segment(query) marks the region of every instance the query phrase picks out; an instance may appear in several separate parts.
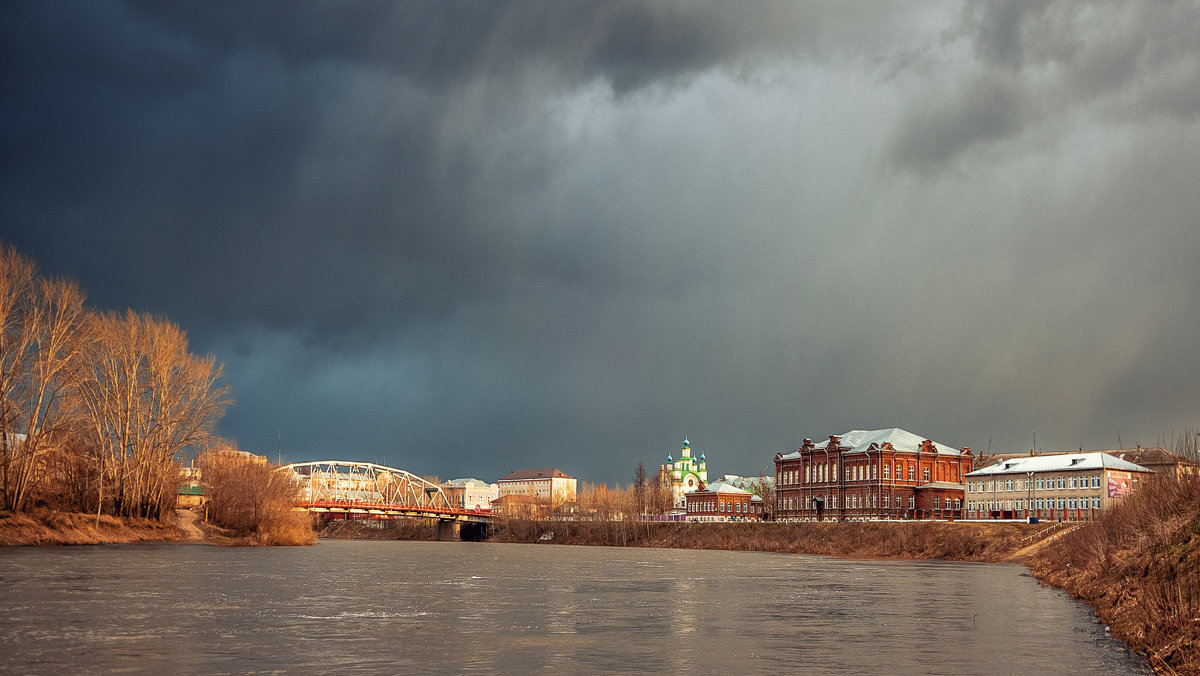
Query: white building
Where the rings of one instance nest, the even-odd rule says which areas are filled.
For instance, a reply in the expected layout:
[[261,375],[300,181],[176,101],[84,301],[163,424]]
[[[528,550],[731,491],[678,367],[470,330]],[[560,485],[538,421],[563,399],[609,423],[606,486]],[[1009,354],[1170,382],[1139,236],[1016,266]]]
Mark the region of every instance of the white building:
[[673,509],[682,514],[687,506],[685,495],[699,489],[708,483],[708,479],[705,456],[702,452],[698,458],[693,458],[689,440],[685,438],[681,451],[680,457],[677,461],[669,453],[666,464],[660,466],[660,471],[668,476],[671,483],[673,494]]
[[552,506],[575,501],[577,493],[577,479],[553,468],[546,469],[527,469],[514,471],[497,481],[499,496],[514,495],[525,495],[541,500]]
[[1149,469],[1102,452],[1014,457],[963,475],[966,483],[967,518],[990,519],[1025,519],[1031,517],[1042,519],[1080,521],[1093,519],[1096,515],[1130,494],[1140,481],[1154,474]]
[[486,510],[491,508],[491,502],[500,496],[498,484],[491,484],[475,478],[461,478],[447,481],[441,485],[452,508],[474,510]]

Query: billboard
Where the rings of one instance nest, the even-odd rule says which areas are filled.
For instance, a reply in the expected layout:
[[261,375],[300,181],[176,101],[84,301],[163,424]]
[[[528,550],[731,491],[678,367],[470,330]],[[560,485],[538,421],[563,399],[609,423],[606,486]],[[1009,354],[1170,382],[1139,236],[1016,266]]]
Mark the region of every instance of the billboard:
[[1130,472],[1109,470],[1107,473],[1107,494],[1108,498],[1122,498],[1127,497],[1131,494],[1132,486],[1132,480]]

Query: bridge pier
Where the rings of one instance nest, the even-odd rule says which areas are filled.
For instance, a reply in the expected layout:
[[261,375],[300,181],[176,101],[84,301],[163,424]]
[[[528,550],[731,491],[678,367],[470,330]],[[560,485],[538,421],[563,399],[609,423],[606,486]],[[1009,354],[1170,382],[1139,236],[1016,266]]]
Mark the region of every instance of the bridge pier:
[[438,520],[437,529],[437,541],[460,541],[462,538],[462,523],[458,521],[454,521]]

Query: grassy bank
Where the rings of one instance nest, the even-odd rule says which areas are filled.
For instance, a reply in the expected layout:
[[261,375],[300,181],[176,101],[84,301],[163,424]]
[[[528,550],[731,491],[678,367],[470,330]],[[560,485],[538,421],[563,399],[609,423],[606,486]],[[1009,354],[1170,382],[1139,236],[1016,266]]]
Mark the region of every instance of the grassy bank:
[[73,545],[81,545],[111,543],[132,543],[154,541],[177,541],[184,537],[183,532],[173,524],[146,519],[124,518],[101,515],[98,522],[94,514],[71,513],[48,510],[39,510],[29,513],[0,512],[0,546]]
[[1200,675],[1200,477],[1188,477],[1181,480],[1162,479],[1142,486],[1134,496],[1093,524],[1086,525],[1049,544],[1028,563],[1038,579],[1061,588],[1095,608],[1100,619],[1112,628],[1113,634],[1147,656],[1152,666],[1161,673]]
[[990,524],[927,522],[897,523],[720,523],[708,524],[664,523],[508,521],[500,525],[489,541],[530,543],[548,540],[558,544],[756,551],[815,554],[863,558],[926,559],[996,562],[1004,560],[1020,547],[1022,537],[1036,532],[1036,528],[1023,524]]

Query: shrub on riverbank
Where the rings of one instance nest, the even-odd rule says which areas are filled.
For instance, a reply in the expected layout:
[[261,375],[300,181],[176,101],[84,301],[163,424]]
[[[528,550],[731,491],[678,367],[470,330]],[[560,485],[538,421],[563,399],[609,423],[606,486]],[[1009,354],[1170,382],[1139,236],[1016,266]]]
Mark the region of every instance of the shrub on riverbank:
[[1145,652],[1152,666],[1163,673],[1200,674],[1200,477],[1188,476],[1177,479],[1162,476],[1143,484],[1136,493],[1093,523],[1086,524],[1051,543],[1029,563],[1038,579],[1068,591],[1071,595],[1095,607],[1101,620],[1110,626],[1114,634],[1136,650]]
[[905,559],[936,559],[995,562],[1004,560],[1020,546],[1020,538],[1033,532],[1028,525],[1010,523],[990,524],[934,522],[796,523],[705,523],[528,521],[510,520],[500,523],[490,541],[511,542],[537,542],[552,532],[552,542],[560,544],[738,550],[817,554],[851,557],[879,557]]
[[173,541],[182,538],[182,532],[176,527],[157,520],[136,518],[125,518],[103,515],[73,513],[42,509],[36,509],[29,512],[0,511],[0,546],[75,545],[110,543],[131,543],[153,541]]
[[311,517],[307,512],[292,509],[298,497],[299,487],[291,481],[290,473],[277,471],[276,467],[257,457],[226,449],[205,454],[199,458],[203,481],[208,488],[207,518],[211,523],[231,531],[245,544],[268,545],[313,545],[316,540]]

